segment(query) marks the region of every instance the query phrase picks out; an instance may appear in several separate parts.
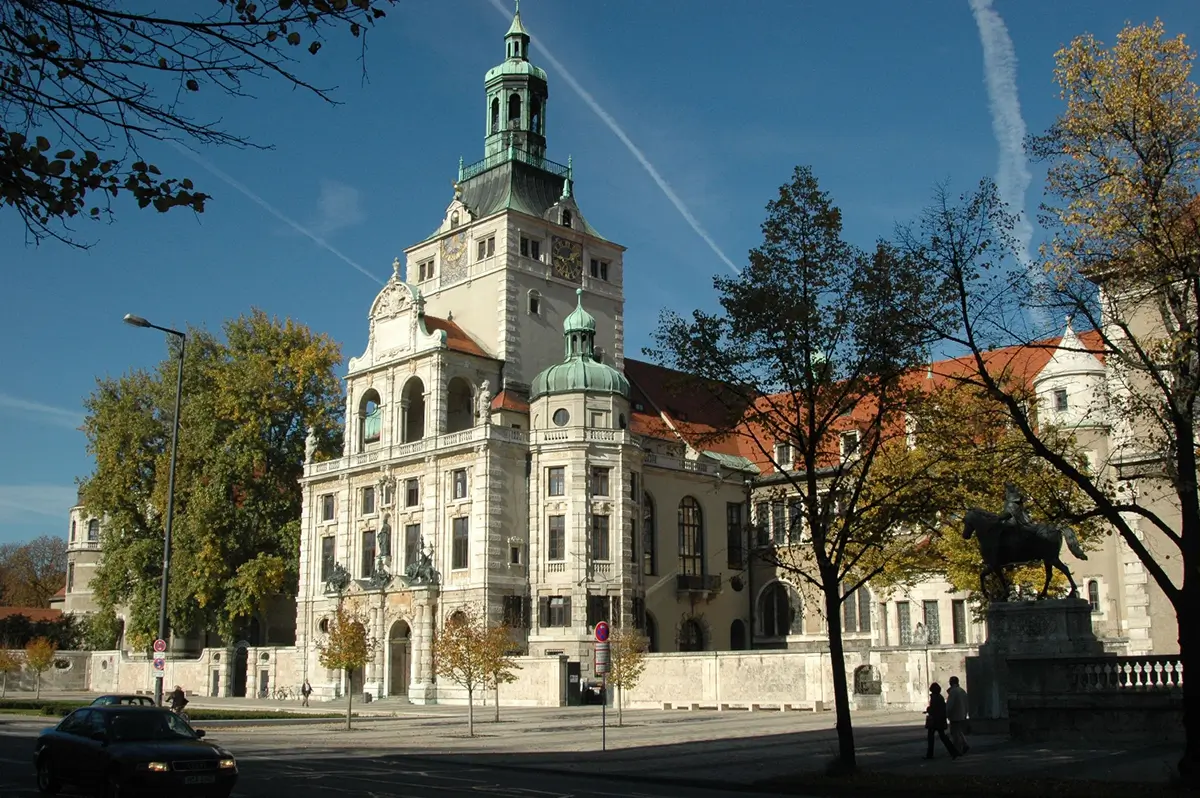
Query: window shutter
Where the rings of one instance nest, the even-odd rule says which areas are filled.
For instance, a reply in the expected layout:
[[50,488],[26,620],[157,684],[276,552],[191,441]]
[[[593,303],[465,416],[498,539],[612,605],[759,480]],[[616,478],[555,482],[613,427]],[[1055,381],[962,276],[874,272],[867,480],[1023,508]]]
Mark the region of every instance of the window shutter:
[[550,626],[549,611],[549,597],[539,597],[539,628],[546,628]]
[[565,626],[569,627],[573,625],[572,622],[571,599],[570,595],[563,597],[563,602],[565,618]]

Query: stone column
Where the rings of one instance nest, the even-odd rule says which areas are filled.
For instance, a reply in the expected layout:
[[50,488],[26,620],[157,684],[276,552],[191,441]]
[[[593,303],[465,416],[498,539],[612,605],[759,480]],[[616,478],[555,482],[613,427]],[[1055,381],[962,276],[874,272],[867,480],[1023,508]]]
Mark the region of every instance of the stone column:
[[436,703],[436,688],[433,682],[432,649],[434,626],[434,604],[437,594],[437,586],[421,586],[413,589],[413,597],[416,610],[414,614],[415,626],[412,638],[412,673],[408,699],[415,704],[429,704]]

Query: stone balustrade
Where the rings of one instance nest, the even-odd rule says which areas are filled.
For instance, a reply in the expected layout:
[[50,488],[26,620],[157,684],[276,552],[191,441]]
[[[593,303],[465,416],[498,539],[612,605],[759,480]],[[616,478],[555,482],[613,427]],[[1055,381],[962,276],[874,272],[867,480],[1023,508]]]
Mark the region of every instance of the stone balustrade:
[[305,476],[309,477],[352,469],[380,463],[419,457],[431,453],[448,450],[485,441],[523,445],[528,445],[528,434],[522,430],[491,425],[478,425],[467,430],[427,437],[417,441],[387,446],[381,446],[341,458],[306,465]]
[[1063,661],[1059,666],[1067,669],[1067,691],[1074,693],[1117,691],[1158,691],[1183,689],[1183,661],[1179,656],[1136,656],[1075,659]]

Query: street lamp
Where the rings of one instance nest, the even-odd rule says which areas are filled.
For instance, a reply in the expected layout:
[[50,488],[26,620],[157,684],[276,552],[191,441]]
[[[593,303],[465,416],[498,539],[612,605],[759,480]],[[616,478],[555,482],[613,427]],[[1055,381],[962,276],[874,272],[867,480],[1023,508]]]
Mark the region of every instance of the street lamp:
[[[131,314],[125,314],[123,321],[132,326],[155,329],[177,337],[180,343],[171,447],[167,510],[164,537],[158,636],[169,647],[167,609],[173,516],[174,491],[183,376],[186,334],[176,330],[152,324],[144,318]],[[164,673],[158,672],[155,677],[155,704],[162,706]]]

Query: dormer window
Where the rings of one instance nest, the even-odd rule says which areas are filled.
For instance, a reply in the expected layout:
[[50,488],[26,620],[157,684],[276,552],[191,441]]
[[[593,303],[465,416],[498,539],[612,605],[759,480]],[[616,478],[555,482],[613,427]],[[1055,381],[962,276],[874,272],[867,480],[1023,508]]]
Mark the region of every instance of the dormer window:
[[793,464],[792,446],[786,442],[777,442],[774,447],[774,455],[777,466],[781,469],[790,469]]
[[840,439],[840,449],[842,458],[847,459],[852,457],[858,453],[860,438],[858,431],[849,431],[841,434]]
[[1066,412],[1069,408],[1069,403],[1068,394],[1066,389],[1055,389],[1053,393],[1055,410],[1058,412]]

